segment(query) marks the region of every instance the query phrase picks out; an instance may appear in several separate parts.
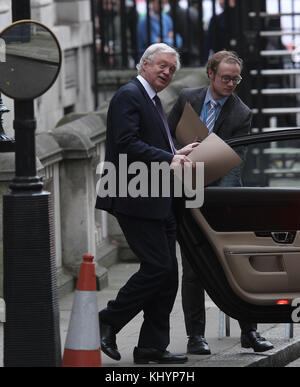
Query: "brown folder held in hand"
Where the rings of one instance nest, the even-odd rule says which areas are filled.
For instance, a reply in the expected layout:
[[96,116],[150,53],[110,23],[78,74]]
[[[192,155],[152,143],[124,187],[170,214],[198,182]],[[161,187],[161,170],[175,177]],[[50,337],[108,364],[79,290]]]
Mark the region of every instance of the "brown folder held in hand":
[[183,113],[176,129],[175,135],[178,142],[184,146],[190,143],[194,142],[198,139],[203,141],[187,156],[193,161],[198,162],[204,162],[204,186],[208,185],[226,175],[232,169],[242,164],[242,160],[235,151],[218,136],[212,132],[210,135],[206,125],[201,120],[190,104],[186,103]]
[[176,128],[175,136],[177,140],[180,144],[184,146],[193,142],[197,140],[203,140],[207,137],[209,133],[208,129],[205,124],[201,120],[188,101],[186,104],[180,120]]

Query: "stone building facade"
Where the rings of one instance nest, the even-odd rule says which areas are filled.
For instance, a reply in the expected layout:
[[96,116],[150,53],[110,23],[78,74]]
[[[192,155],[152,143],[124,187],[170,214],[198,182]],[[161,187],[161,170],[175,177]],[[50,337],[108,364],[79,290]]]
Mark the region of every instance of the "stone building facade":
[[[108,281],[107,268],[119,260],[131,261],[134,257],[125,242],[121,232],[113,217],[94,208],[96,195],[97,167],[100,161],[104,159],[105,149],[106,115],[109,100],[114,91],[136,75],[136,70],[100,71],[98,75],[98,96],[99,106],[95,106],[93,58],[93,30],[90,0],[31,0],[31,18],[44,24],[54,32],[61,44],[63,61],[60,75],[50,90],[35,100],[35,114],[37,122],[36,143],[38,174],[43,177],[44,189],[52,194],[55,218],[55,237],[58,292],[60,296],[73,289],[83,253],[94,254],[99,288],[106,286]],[[203,69],[182,69],[173,82],[162,94],[162,98],[166,112],[170,109],[182,87],[193,87],[207,82]],[[2,266],[3,246],[2,248],[2,196],[9,192],[9,182],[14,176],[14,153],[0,153],[0,298],[2,294],[3,271]],[[3,95],[3,102],[11,111],[3,116],[3,125],[7,135],[14,136],[13,125],[13,101]],[[0,26],[1,30],[11,23],[11,0],[2,0],[0,4]]]
[[[58,276],[58,285],[62,292],[66,291],[73,286],[73,276],[68,267],[71,253],[74,261],[80,263],[82,253],[89,252],[95,254],[94,212],[92,206],[95,194],[92,188],[94,176],[90,164],[96,160],[96,145],[82,138],[81,126],[76,133],[76,128],[69,130],[57,129],[57,139],[54,130],[57,124],[64,116],[70,113],[89,112],[95,110],[94,97],[93,61],[93,27],[91,15],[91,5],[89,0],[76,0],[72,1],[56,0],[31,0],[31,19],[38,21],[50,28],[56,36],[62,49],[62,65],[60,74],[54,85],[43,95],[35,100],[35,116],[37,121],[36,140],[36,146],[38,174],[43,177],[44,189],[52,193],[55,216],[56,260]],[[0,153],[0,256],[1,260],[0,271],[0,296],[2,292],[2,254],[2,199],[3,195],[9,192],[9,182],[14,176],[14,153]],[[11,111],[2,116],[5,133],[14,138],[13,122],[14,116],[14,100],[2,95],[3,103]],[[1,0],[0,5],[0,30],[6,28],[12,21],[11,0]],[[88,230],[88,236],[83,240],[70,236],[72,228],[79,232],[77,225],[81,225]],[[78,190],[83,195],[76,202],[73,192]],[[73,179],[73,185],[70,189],[66,188],[68,179]],[[62,209],[70,210],[70,217],[66,216],[66,212],[60,213]],[[70,208],[66,205],[71,202],[71,197],[74,207]],[[74,241],[78,242],[79,249],[77,251]],[[74,263],[69,266],[74,270]],[[73,165],[77,170],[72,172]],[[77,209],[81,207],[83,214]],[[63,138],[68,138],[65,144]],[[79,235],[85,234],[80,230]],[[74,188],[77,182],[78,188]],[[73,145],[74,149],[70,150]]]

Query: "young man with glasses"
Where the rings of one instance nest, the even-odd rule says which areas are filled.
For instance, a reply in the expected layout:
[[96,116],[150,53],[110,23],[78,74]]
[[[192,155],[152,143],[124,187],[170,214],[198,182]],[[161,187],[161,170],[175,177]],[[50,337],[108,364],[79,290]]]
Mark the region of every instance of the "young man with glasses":
[[[171,111],[168,118],[169,127],[173,136],[184,109],[186,102],[190,103],[193,108],[208,128],[210,133],[213,132],[223,139],[246,135],[250,130],[252,115],[250,110],[234,92],[237,86],[242,81],[241,73],[244,62],[233,52],[223,50],[212,55],[207,64],[207,74],[210,81],[209,86],[198,88],[183,89],[180,93],[179,97]],[[199,279],[190,266],[186,257],[182,254],[183,275],[182,280],[182,302],[188,339],[187,352],[193,354],[210,354],[210,349],[205,339],[205,293]],[[257,324],[239,321],[241,329],[241,345],[245,348],[252,348],[257,352],[263,352],[273,348],[272,344],[264,339],[257,331]],[[213,184],[219,186],[241,186],[240,168],[236,167],[225,176]],[[238,153],[244,159],[244,149],[239,149]]]

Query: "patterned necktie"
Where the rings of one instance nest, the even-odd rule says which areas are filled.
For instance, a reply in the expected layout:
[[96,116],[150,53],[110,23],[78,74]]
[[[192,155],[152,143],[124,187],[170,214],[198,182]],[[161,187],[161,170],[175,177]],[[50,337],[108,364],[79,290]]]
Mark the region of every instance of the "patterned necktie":
[[216,113],[217,103],[215,100],[211,99],[210,104],[210,106],[207,114],[206,125],[209,131],[209,135],[213,130],[216,118]]
[[162,105],[160,99],[156,94],[153,98],[154,101],[157,109],[163,121],[164,125],[171,149],[173,154],[176,154],[176,149],[173,142],[170,132],[168,124],[167,119],[163,110]]

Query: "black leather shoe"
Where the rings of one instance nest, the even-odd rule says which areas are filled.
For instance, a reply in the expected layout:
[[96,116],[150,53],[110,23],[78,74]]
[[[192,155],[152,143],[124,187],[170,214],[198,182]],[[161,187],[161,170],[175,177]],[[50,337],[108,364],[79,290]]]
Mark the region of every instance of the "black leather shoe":
[[251,348],[256,352],[264,352],[270,350],[274,348],[271,342],[268,341],[264,338],[260,336],[259,332],[255,331],[252,331],[248,332],[242,332],[241,335],[241,344],[242,348]]
[[121,356],[118,350],[116,343],[116,335],[112,326],[105,324],[100,321],[99,320],[100,328],[101,350],[108,356],[113,359],[116,360],[120,360]]
[[134,363],[139,364],[148,364],[149,362],[153,362],[161,364],[182,364],[187,362],[188,358],[184,355],[175,355],[167,351],[163,351],[153,348],[145,348],[135,347],[133,353]]
[[190,336],[188,341],[187,348],[187,353],[194,354],[203,355],[207,355],[211,354],[210,348],[209,347],[204,336],[198,335],[194,335],[196,336]]

